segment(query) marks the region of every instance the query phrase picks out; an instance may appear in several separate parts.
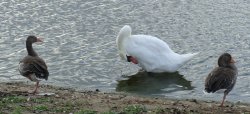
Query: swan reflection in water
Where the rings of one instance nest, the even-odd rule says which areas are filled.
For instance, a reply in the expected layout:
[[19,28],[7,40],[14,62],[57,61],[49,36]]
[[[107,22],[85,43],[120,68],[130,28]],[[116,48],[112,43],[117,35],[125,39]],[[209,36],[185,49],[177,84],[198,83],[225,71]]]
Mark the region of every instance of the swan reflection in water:
[[123,80],[119,80],[116,89],[116,91],[120,91],[124,92],[133,93],[144,95],[150,95],[157,94],[168,93],[185,90],[192,90],[193,88],[191,85],[191,81],[186,80],[184,77],[177,72],[173,73],[154,73],[140,72],[136,74],[131,76],[127,76],[127,79]]

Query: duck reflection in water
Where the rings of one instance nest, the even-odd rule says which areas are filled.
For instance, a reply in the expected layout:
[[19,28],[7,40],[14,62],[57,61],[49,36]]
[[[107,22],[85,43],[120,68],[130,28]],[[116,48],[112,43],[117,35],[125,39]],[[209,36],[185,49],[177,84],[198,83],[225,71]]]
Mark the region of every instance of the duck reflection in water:
[[123,80],[119,80],[116,89],[116,91],[120,91],[132,93],[147,95],[157,94],[168,93],[185,90],[192,90],[193,88],[191,85],[191,81],[186,80],[184,77],[177,72],[173,73],[154,73],[140,72],[136,74],[131,76],[128,76],[128,79]]

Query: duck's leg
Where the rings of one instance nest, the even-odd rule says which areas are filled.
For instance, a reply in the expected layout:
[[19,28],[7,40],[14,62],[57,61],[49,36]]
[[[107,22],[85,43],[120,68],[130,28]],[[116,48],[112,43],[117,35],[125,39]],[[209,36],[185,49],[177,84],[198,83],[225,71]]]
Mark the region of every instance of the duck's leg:
[[220,106],[221,107],[223,107],[224,102],[226,98],[227,93],[225,91],[224,94],[223,99]]
[[34,91],[31,93],[35,94],[39,92],[37,91],[39,87],[39,81],[37,81],[36,84]]
[[32,91],[27,91],[30,93],[35,94],[39,92],[37,91],[39,86],[39,80],[37,80],[35,74],[33,73],[31,74],[30,74],[26,77],[32,81],[36,82],[35,89]]

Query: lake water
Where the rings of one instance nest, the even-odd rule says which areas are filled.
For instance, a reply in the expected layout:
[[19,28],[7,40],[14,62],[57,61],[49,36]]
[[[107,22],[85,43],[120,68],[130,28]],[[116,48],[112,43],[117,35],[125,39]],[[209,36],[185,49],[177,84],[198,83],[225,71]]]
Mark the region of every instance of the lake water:
[[[25,47],[25,40],[28,35],[36,35],[44,38],[45,42],[41,45],[34,44],[34,47],[37,52],[47,63],[50,73],[49,80],[41,83],[86,90],[93,90],[97,89],[110,92],[119,91],[127,92],[135,94],[166,97],[171,98],[192,98],[214,100],[221,100],[223,95],[217,93],[209,95],[203,93],[205,76],[216,66],[218,57],[225,52],[230,52],[237,62],[239,73],[238,79],[235,87],[227,97],[227,101],[233,101],[250,102],[250,20],[250,2],[246,0],[205,0],[201,1],[197,0],[83,0],[2,0],[0,4],[0,77],[1,82],[16,81],[29,81],[20,75],[17,69],[19,61],[27,54]],[[168,43],[171,48],[176,52],[182,54],[182,53],[201,52],[195,57],[176,72],[171,74],[166,73],[158,74],[137,73],[140,68],[135,65],[120,60],[117,51],[115,40],[120,28],[126,25],[130,25],[134,34],[146,34],[156,36]]]

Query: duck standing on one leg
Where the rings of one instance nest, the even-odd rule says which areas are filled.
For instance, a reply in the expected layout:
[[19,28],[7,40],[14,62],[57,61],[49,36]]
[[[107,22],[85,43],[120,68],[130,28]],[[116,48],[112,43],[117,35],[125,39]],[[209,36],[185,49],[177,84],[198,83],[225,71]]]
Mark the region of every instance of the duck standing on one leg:
[[131,35],[132,30],[130,26],[126,25],[120,30],[120,31],[117,37],[116,42],[121,59],[135,64],[139,64],[145,71],[150,72],[160,73],[161,72],[175,72],[183,65],[193,58],[197,53],[191,54],[178,54],[171,50],[167,43],[155,37],[147,35]]
[[19,64],[19,71],[22,76],[24,76],[32,81],[36,82],[36,85],[34,91],[31,93],[36,94],[38,92],[39,82],[42,78],[43,79],[47,80],[49,75],[49,74],[46,63],[45,63],[43,59],[39,57],[37,53],[34,50],[32,46],[33,43],[38,42],[44,42],[40,39],[42,38],[38,38],[35,36],[28,36],[27,40],[26,41],[26,47],[28,54],[28,55],[21,60]]
[[221,55],[218,60],[218,64],[219,66],[214,69],[213,70],[208,76],[205,81],[205,91],[209,93],[211,92],[213,93],[221,89],[225,89],[223,98],[220,106],[222,107],[226,98],[226,97],[228,94],[233,88],[236,82],[238,71],[237,73],[237,69],[234,63],[236,63],[235,62],[229,53],[225,53]]

